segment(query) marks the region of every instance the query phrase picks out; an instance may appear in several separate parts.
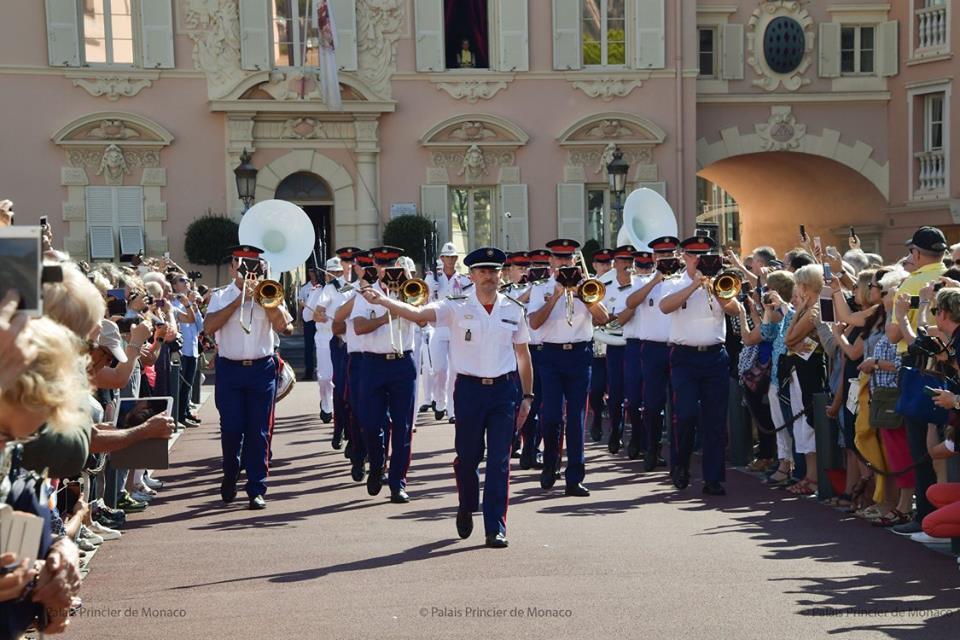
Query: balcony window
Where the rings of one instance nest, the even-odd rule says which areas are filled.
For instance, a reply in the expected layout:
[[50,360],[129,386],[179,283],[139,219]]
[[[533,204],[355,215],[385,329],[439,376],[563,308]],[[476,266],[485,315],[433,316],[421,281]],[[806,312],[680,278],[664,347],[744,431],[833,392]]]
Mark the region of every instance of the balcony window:
[[132,0],[83,0],[83,47],[84,59],[87,64],[128,65],[134,64],[134,38]]
[[319,66],[318,38],[315,27],[311,30],[310,0],[273,0],[273,40],[274,62],[277,67],[290,67]]
[[914,11],[915,34],[916,51],[922,55],[930,55],[946,48],[947,44],[949,23],[948,8],[945,0],[923,0]]
[[446,65],[447,69],[489,69],[489,18],[487,0],[444,0],[444,32]]
[[584,0],[582,15],[582,32],[583,64],[587,66],[624,66],[626,62],[626,35],[625,0]]

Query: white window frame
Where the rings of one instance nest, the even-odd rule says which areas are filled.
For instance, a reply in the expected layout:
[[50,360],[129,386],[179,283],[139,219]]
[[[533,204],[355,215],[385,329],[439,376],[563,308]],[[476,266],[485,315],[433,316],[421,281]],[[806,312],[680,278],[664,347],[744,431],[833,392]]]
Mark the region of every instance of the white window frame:
[[[946,145],[945,134],[946,113],[944,110],[946,107],[946,95],[942,93],[937,92],[924,95],[923,98],[924,103],[923,107],[924,111],[923,120],[924,138],[923,151],[931,151],[944,150]],[[933,133],[934,123],[933,116],[933,104],[938,98],[941,104],[941,118],[938,122],[941,130],[940,141],[940,146],[933,147]]]
[[[842,77],[865,77],[876,76],[879,74],[878,67],[878,24],[841,24],[840,72]],[[853,49],[854,59],[854,71],[845,71],[843,68],[843,54],[845,50],[842,48],[843,36],[843,29],[854,29],[854,45]],[[861,70],[862,57],[864,50],[862,47],[862,29],[871,29],[873,32],[873,48],[869,50],[873,53],[873,70],[865,72]]]
[[499,243],[502,232],[501,217],[498,212],[499,204],[499,192],[498,185],[474,184],[472,185],[448,185],[448,215],[449,241],[455,242],[455,228],[453,222],[455,214],[453,204],[454,192],[458,190],[468,192],[467,205],[467,223],[466,246],[462,247],[467,253],[483,245],[472,246],[476,241],[475,235],[474,192],[482,190],[490,191],[491,242]]
[[[713,24],[698,24],[697,29],[697,47],[698,79],[703,80],[714,80],[720,78],[720,41],[720,30],[719,25]],[[711,56],[713,61],[713,73],[708,75],[703,73],[699,68],[700,57],[704,52],[700,48],[700,31],[710,31],[713,35]]]
[[94,68],[139,68],[142,63],[140,52],[142,35],[140,25],[140,0],[131,0],[131,22],[133,62],[112,62],[113,50],[111,3],[118,0],[104,0],[104,39],[107,56],[107,62],[87,62],[86,55],[83,6],[81,2],[77,3],[79,35],[80,39],[80,55],[83,66]]
[[[272,66],[276,69],[296,69],[304,67],[302,56],[306,52],[303,48],[303,44],[300,40],[300,27],[294,28],[293,33],[293,40],[292,44],[294,55],[294,61],[299,64],[290,65],[284,64],[282,66],[276,58],[277,48],[278,44],[275,39],[277,19],[276,4],[275,0],[268,0],[269,4],[270,20],[270,49]],[[288,0],[292,15],[289,23],[296,26],[300,19],[299,12],[299,0]],[[312,0],[308,0],[308,9],[311,4]],[[307,19],[309,27],[309,16]]]
[[[725,78],[726,72],[730,70],[724,68],[725,44],[724,40],[725,36],[724,32],[726,27],[732,24],[729,19],[737,12],[737,7],[732,5],[710,6],[697,6],[697,28],[713,28],[715,32],[715,61],[714,76],[697,76],[697,94],[724,94],[729,92],[729,85],[730,79]],[[739,79],[743,77],[742,70]]]
[[620,229],[614,230],[612,227],[613,222],[612,199],[612,195],[608,184],[596,183],[592,184],[588,183],[584,185],[584,224],[583,237],[585,242],[591,240],[590,230],[590,192],[603,191],[603,196],[602,215],[604,216],[602,228],[602,233],[603,237],[597,240],[601,248],[608,247],[612,244],[614,244],[616,239],[613,235]]
[[[907,86],[907,104],[908,110],[907,121],[908,129],[907,166],[907,193],[910,201],[922,201],[948,198],[951,191],[951,152],[950,147],[951,125],[950,118],[952,79],[940,79]],[[923,109],[928,108],[925,96],[936,93],[943,94],[943,125],[942,129],[943,151],[945,162],[945,184],[942,192],[925,196],[918,194],[915,155],[919,150],[917,146],[916,107],[918,98],[924,97]],[[926,136],[927,130],[926,112],[921,127],[922,135]],[[927,141],[922,139],[925,147]]]
[[[630,4],[629,0],[600,0],[601,4],[601,64],[587,64],[584,60],[583,69],[625,69],[629,68],[628,62],[631,56],[630,35],[631,31],[630,26],[631,22],[629,14]],[[607,39],[608,31],[607,23],[608,17],[608,2],[623,1],[624,29],[624,64],[609,64],[607,60],[609,56]],[[591,0],[580,0],[581,22],[581,60],[584,42],[585,32],[582,25],[584,18],[584,3]]]

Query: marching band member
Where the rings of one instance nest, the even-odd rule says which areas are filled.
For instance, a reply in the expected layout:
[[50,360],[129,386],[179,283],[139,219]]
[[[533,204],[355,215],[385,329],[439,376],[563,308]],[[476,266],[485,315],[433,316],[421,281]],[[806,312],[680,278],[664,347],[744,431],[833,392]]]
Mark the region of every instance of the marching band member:
[[[530,327],[528,322],[528,329],[530,337],[529,348],[533,372],[533,399],[527,417],[521,428],[522,443],[519,464],[521,469],[543,469],[542,453],[539,449],[542,439],[542,434],[539,413],[543,396],[542,392],[540,364],[542,360],[542,340],[538,331]],[[539,283],[540,272],[544,273],[543,282],[547,279],[550,261],[550,252],[544,248],[528,252],[529,263],[525,289],[517,298],[525,304],[528,317],[530,312],[530,298],[533,288]]]
[[[334,413],[334,363],[331,349],[333,316],[328,314],[327,306],[331,300],[340,297],[336,292],[340,287],[339,279],[344,272],[339,258],[333,256],[325,264],[325,284],[314,291],[306,302],[304,308],[304,318],[311,318],[316,328],[317,379],[319,384],[320,402],[320,416],[323,423],[329,423]],[[334,424],[334,448],[338,450],[342,433]]]
[[698,270],[698,259],[716,248],[716,242],[711,237],[695,236],[681,242],[682,258],[686,268],[683,276],[665,287],[665,297],[659,302],[661,311],[672,316],[670,330],[670,380],[674,393],[674,435],[678,459],[671,461],[674,485],[679,489],[687,488],[690,479],[689,465],[694,443],[695,432],[698,428],[702,450],[703,492],[710,495],[726,495],[721,483],[725,478],[725,453],[728,395],[729,359],[724,346],[726,335],[725,313],[732,315],[738,312],[735,299],[722,301],[707,290],[711,281]]
[[[621,449],[624,420],[624,366],[625,346],[607,344],[606,349],[607,404],[611,429],[608,444],[608,451],[614,455]],[[624,308],[626,299],[633,285],[633,277],[631,271],[634,264],[635,248],[631,245],[622,245],[612,252],[614,266],[613,275],[606,287],[603,303],[612,318]],[[630,369],[637,369],[632,364]]]
[[[430,356],[433,365],[432,394],[435,401],[435,420],[442,420],[448,410],[452,411],[453,378],[450,374],[450,363],[449,349],[450,333],[446,327],[435,327],[430,344],[431,351]],[[457,273],[456,267],[459,257],[454,243],[448,242],[441,247],[440,257],[442,268],[439,273],[427,274],[426,280],[430,288],[430,300],[441,300],[449,296],[460,296],[471,283],[467,277]],[[448,422],[455,423],[455,415],[450,412]]]
[[659,303],[663,296],[663,274],[660,270],[650,273],[655,266],[654,255],[659,260],[675,259],[675,250],[680,241],[673,237],[661,237],[648,244],[654,253],[643,251],[635,253],[635,264],[638,274],[624,309],[618,317],[623,327],[627,343],[625,355],[626,361],[637,365],[625,368],[625,391],[632,428],[631,440],[628,445],[628,458],[636,459],[642,450],[645,454],[644,469],[651,472],[658,462],[664,423],[663,414],[667,400],[667,386],[669,378],[669,351],[670,317],[660,310]]
[[[366,300],[412,322],[429,321],[450,330],[450,347],[456,379],[454,397],[456,415],[455,440],[456,458],[454,464],[459,502],[456,524],[460,538],[470,537],[473,527],[472,515],[480,505],[479,468],[486,437],[486,467],[482,505],[487,547],[502,548],[509,546],[506,536],[506,517],[508,502],[510,447],[515,429],[525,420],[532,400],[532,371],[527,344],[528,334],[522,308],[498,292],[501,268],[507,256],[497,248],[481,248],[469,253],[464,262],[470,269],[470,277],[475,285],[465,296],[452,299],[446,298],[421,309],[384,297],[381,292],[370,290],[364,293]],[[518,374],[523,393],[518,412],[516,408]]]
[[344,270],[344,284],[352,283],[356,282],[360,277],[354,274],[355,266],[355,256],[363,251],[356,247],[349,246],[340,248],[335,251],[336,257],[338,257]]
[[[529,323],[532,328],[540,329],[543,346],[541,367],[543,398],[541,413],[544,442],[544,466],[539,480],[543,489],[550,489],[555,483],[565,416],[568,458],[566,473],[566,495],[585,497],[590,491],[582,484],[585,475],[584,432],[585,405],[590,385],[593,326],[606,324],[610,318],[600,301],[588,305],[575,296],[569,295],[557,279],[558,273],[545,283],[534,288],[531,293]],[[552,253],[551,264],[555,270],[573,266],[574,253],[579,247],[579,242],[567,239],[557,239],[546,244]],[[566,321],[569,313],[572,321]]]
[[[589,401],[589,407],[593,415],[590,431],[592,442],[599,442],[602,438],[602,418],[607,388],[607,373],[606,344],[594,340],[593,347],[593,357],[591,365],[591,377]],[[596,251],[592,258],[592,263],[597,279],[601,280],[606,286],[615,273],[612,268],[613,259],[613,249],[601,248]]]
[[[414,414],[416,368],[412,356],[414,344],[413,325],[409,322],[393,316],[380,306],[372,304],[366,296],[355,296],[350,319],[358,336],[366,336],[362,369],[363,383],[358,385],[359,397],[358,413],[363,430],[370,466],[367,482],[368,493],[372,496],[378,495],[382,487],[382,471],[385,465],[386,447],[385,437],[388,433],[391,447],[388,482],[391,492],[390,502],[405,503],[411,499],[405,490],[407,472],[411,457],[412,421]],[[403,250],[393,247],[383,246],[370,250],[379,271],[379,281],[370,288],[381,294],[389,296],[386,268],[395,266]]]
[[[246,491],[251,509],[265,509],[266,480],[269,470],[269,440],[273,427],[277,374],[277,364],[274,346],[279,334],[290,335],[292,331],[291,317],[282,303],[274,308],[264,308],[253,300],[257,277],[265,275],[261,249],[248,245],[240,245],[233,248],[230,270],[234,283],[213,292],[204,322],[204,332],[215,336],[218,347],[216,365],[215,402],[221,418],[222,478],[220,492],[224,502],[229,503],[236,497],[241,461],[246,472]],[[248,334],[243,327],[243,317],[252,317]]]
[[312,318],[312,312],[309,312],[307,307],[308,301],[312,294],[323,288],[323,282],[316,269],[310,267],[307,271],[308,281],[300,287],[297,296],[297,302],[300,309],[303,322],[304,354],[305,370],[303,380],[313,380],[316,368],[316,361],[315,340],[316,326]]

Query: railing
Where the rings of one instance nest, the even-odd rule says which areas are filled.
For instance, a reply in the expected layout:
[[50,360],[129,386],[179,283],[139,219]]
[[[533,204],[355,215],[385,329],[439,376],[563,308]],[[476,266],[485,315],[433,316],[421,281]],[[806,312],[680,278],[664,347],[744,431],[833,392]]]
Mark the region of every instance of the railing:
[[914,10],[917,26],[917,51],[939,49],[947,45],[947,34],[948,24],[947,7],[943,4]]
[[946,158],[943,150],[922,151],[915,154],[918,164],[918,178],[917,195],[931,195],[942,193],[946,186]]

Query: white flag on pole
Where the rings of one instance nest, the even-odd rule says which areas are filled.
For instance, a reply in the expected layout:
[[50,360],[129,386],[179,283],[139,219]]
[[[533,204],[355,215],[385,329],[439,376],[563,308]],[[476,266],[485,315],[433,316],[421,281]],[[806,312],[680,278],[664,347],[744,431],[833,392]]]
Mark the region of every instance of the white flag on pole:
[[313,21],[318,33],[319,50],[318,73],[324,102],[331,110],[342,110],[342,106],[338,75],[338,66],[336,60],[337,37],[333,11],[329,0],[313,0]]

